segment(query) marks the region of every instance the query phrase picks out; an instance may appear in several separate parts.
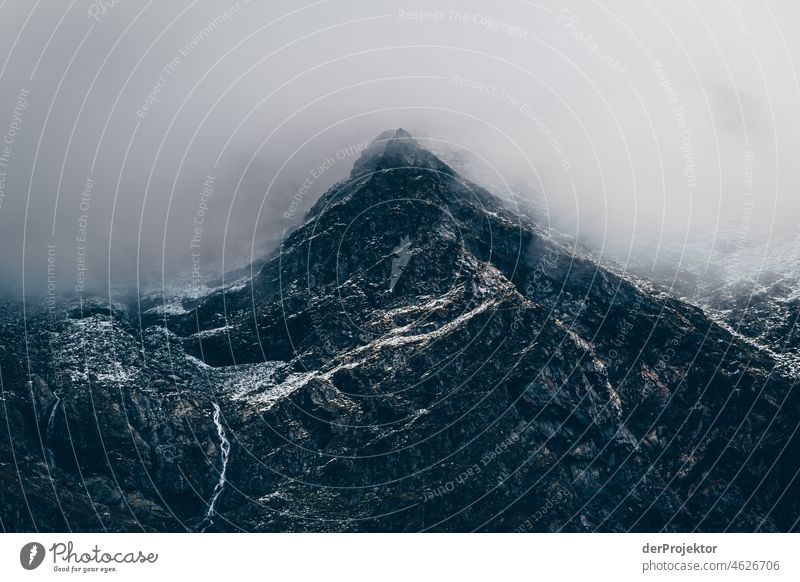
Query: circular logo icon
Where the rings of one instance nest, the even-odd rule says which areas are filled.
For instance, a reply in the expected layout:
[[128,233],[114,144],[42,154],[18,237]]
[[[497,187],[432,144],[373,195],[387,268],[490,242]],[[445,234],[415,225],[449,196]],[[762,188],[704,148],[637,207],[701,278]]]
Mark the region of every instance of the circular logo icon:
[[30,542],[23,546],[20,552],[20,562],[23,568],[27,570],[33,570],[39,567],[44,560],[46,552],[44,547],[42,544],[35,542]]

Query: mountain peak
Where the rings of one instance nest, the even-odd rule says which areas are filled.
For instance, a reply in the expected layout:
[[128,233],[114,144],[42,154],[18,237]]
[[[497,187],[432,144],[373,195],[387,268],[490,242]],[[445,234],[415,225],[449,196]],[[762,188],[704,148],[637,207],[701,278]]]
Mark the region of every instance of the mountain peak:
[[452,173],[451,169],[433,154],[419,145],[410,133],[401,127],[396,129],[384,131],[375,138],[354,165],[351,173],[351,177],[383,170],[416,167]]
[[[479,222],[486,218],[487,213],[502,214],[509,223],[514,222],[515,218],[502,212],[502,204],[487,191],[461,177],[457,172],[420,144],[403,128],[386,130],[378,135],[362,153],[361,157],[354,163],[349,180],[335,185],[319,198],[306,216],[307,220],[330,212],[336,208],[340,209],[329,215],[335,224],[339,223],[336,212],[343,211],[349,216],[359,216],[374,206],[379,205],[382,213],[389,213],[412,200],[418,200],[433,207],[444,207],[457,214],[461,211],[467,214],[482,217]],[[396,244],[395,238],[410,232],[397,230],[398,224],[389,222],[386,227],[392,234],[392,247]],[[415,206],[412,214],[419,224],[428,206]],[[403,212],[410,213],[406,207]]]

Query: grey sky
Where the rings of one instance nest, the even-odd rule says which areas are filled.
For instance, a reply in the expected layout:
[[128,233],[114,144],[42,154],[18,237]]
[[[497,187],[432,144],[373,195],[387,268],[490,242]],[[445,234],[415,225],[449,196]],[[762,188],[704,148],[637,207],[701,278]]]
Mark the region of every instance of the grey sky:
[[795,65],[800,43],[795,31],[800,10],[791,2],[724,1],[698,2],[392,2],[321,1],[304,6],[296,2],[107,2],[38,3],[10,0],[0,15],[0,133],[11,140],[0,153],[0,223],[3,282],[18,292],[24,276],[27,292],[44,293],[47,280],[48,244],[52,244],[57,287],[68,292],[84,277],[87,291],[141,283],[191,279],[193,270],[207,276],[225,266],[241,265],[271,246],[285,228],[292,228],[324,188],[347,174],[361,144],[386,128],[401,126],[451,149],[464,148],[488,160],[484,173],[545,200],[553,224],[624,260],[628,252],[674,261],[684,247],[701,264],[714,248],[749,247],[753,241],[773,239],[785,247],[798,239],[800,167],[795,161],[800,133],[800,93]]

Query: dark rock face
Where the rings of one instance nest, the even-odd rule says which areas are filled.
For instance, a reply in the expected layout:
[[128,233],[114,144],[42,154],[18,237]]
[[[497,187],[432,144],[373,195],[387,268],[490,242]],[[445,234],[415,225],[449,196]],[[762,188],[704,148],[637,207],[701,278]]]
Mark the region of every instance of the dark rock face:
[[[156,347],[149,362],[125,315],[90,309],[77,316],[74,311],[54,323],[35,317],[29,321],[29,329],[45,329],[27,337],[31,356],[27,366],[17,355],[24,352],[24,333],[21,328],[7,338],[18,344],[3,346],[0,362],[3,384],[4,414],[8,421],[0,438],[0,466],[3,527],[10,531],[60,530],[161,531],[192,529],[208,495],[214,485],[209,476],[214,470],[217,441],[209,415],[210,400],[202,391],[179,382],[160,380],[174,368],[160,370],[159,365],[168,365],[164,358],[159,361]],[[40,373],[27,381],[29,369]]]
[[[41,326],[40,354],[26,362],[24,345],[10,341],[0,352],[8,434],[0,436],[1,517],[4,529],[332,531],[796,531],[800,514],[798,472],[800,404],[791,371],[777,364],[772,354],[734,335],[692,307],[645,282],[597,264],[542,236],[525,217],[509,213],[490,193],[466,181],[402,130],[381,135],[356,163],[350,178],[325,194],[254,279],[207,296],[188,312],[174,309],[129,316],[120,306],[93,307]],[[231,442],[231,454],[223,468],[221,433]],[[221,491],[211,516],[206,514],[215,491]],[[215,423],[213,402],[223,411]]]

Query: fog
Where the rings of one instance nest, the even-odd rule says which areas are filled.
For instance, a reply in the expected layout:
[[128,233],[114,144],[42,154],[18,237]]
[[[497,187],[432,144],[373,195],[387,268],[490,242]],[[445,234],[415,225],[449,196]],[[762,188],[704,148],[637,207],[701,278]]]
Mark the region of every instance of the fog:
[[75,1],[68,5],[9,0],[0,8],[0,209],[1,265],[6,293],[98,293],[136,287],[147,289],[211,278],[263,256],[292,228],[325,189],[348,174],[360,145],[387,128],[404,127],[430,147],[482,161],[471,171],[493,188],[507,188],[538,207],[537,220],[582,241],[616,261],[673,270],[686,263],[701,267],[747,251],[734,265],[743,274],[760,269],[764,259],[796,257],[799,226],[800,87],[796,70],[800,10],[793,2],[629,2],[611,5],[590,1],[435,2],[431,3],[334,1],[266,3]]

